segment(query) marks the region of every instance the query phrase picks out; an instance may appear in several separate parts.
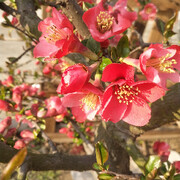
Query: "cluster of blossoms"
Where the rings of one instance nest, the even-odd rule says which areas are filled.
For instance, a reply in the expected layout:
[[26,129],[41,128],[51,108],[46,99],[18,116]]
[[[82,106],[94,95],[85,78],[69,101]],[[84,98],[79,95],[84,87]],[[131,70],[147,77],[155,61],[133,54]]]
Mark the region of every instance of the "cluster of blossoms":
[[[155,154],[156,154],[160,157],[162,162],[168,162],[169,157],[170,153],[170,147],[168,143],[164,142],[156,141],[153,146],[153,150]],[[180,161],[174,161],[173,164],[175,168],[176,173],[178,173],[179,175],[180,171]]]
[[[67,68],[62,75],[61,81],[56,92],[64,96],[60,99],[62,103],[60,107],[70,108],[73,115],[78,122],[83,122],[86,120],[93,120],[96,115],[100,115],[104,121],[111,121],[115,123],[122,120],[132,125],[139,126],[143,126],[147,124],[151,117],[151,110],[148,103],[151,103],[162,97],[165,93],[167,80],[169,79],[175,82],[180,82],[180,77],[179,73],[180,67],[180,46],[171,46],[165,49],[161,44],[152,45],[141,54],[136,64],[140,71],[146,76],[147,80],[143,81],[135,81],[135,69],[133,66],[123,63],[111,63],[104,68],[101,81],[109,85],[104,89],[101,85],[100,79],[91,80],[93,70],[98,69],[98,65],[95,63],[88,67],[82,64],[77,64]],[[34,50],[34,57],[59,58],[73,52],[77,52],[93,60],[98,60],[97,56],[81,43],[73,33],[73,26],[64,14],[54,8],[52,10],[52,17],[47,18],[39,23],[39,29],[42,33],[40,41],[36,46]],[[100,43],[102,48],[107,46],[114,41],[115,47],[117,44],[116,39],[123,37],[119,34],[127,30],[137,18],[137,13],[128,11],[126,5],[128,0],[118,0],[114,7],[110,6],[103,1],[86,11],[83,15],[83,19],[89,30],[93,38]],[[139,12],[145,19],[154,18],[156,13],[156,9],[154,5],[150,3],[145,6],[143,11]],[[54,106],[54,111],[58,112],[58,108]],[[133,59],[133,63],[137,60]]]

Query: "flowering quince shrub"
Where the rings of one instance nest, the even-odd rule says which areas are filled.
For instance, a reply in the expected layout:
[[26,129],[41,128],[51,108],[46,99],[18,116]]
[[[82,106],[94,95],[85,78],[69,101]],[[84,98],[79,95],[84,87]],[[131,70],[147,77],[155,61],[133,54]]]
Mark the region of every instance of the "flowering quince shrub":
[[[86,150],[85,142],[93,152],[95,147],[90,144],[96,140],[95,150],[97,163],[93,164],[94,169],[101,171],[98,176],[99,179],[110,179],[116,176],[121,180],[121,176],[108,170],[110,164],[106,165],[107,159],[116,156],[110,153],[112,145],[106,147],[96,139],[96,134],[101,131],[100,123],[106,130],[109,135],[102,135],[106,142],[106,137],[112,138],[112,143],[116,144],[120,137],[121,146],[135,161],[143,173],[140,180],[147,179],[152,180],[156,178],[174,178],[179,176],[180,169],[179,160],[171,164],[168,160],[170,152],[170,146],[164,142],[156,142],[153,147],[154,155],[147,157],[142,157],[139,163],[139,151],[134,142],[137,136],[145,131],[157,128],[159,124],[164,126],[164,115],[160,123],[156,121],[162,112],[155,111],[154,103],[163,102],[169,92],[169,82],[175,85],[180,82],[180,46],[171,44],[168,40],[173,34],[172,28],[176,19],[174,15],[165,25],[162,23],[163,34],[165,38],[164,42],[150,44],[141,42],[140,33],[134,38],[136,26],[136,20],[147,20],[156,18],[157,7],[148,1],[136,1],[137,6],[135,10],[127,5],[127,0],[119,0],[113,5],[107,1],[82,0],[78,2],[84,12],[82,16],[82,27],[77,26],[72,16],[70,19],[57,6],[50,3],[46,10],[51,15],[38,23],[38,30],[41,34],[39,37],[39,41],[30,35],[33,47],[33,56],[38,59],[35,64],[41,71],[36,71],[33,76],[36,83],[28,82],[28,71],[22,71],[18,69],[17,60],[11,59],[9,69],[10,75],[5,79],[0,82],[0,110],[8,116],[4,118],[0,121],[0,140],[12,147],[19,150],[23,149],[27,147],[36,149],[36,145],[44,145],[49,144],[52,153],[59,152],[46,134],[45,131],[48,126],[48,121],[56,123],[56,132],[63,134],[72,139],[75,144],[67,151],[73,154],[79,154],[84,155]],[[19,29],[19,22],[10,22],[5,15],[6,23]],[[86,27],[88,35],[81,34],[81,28]],[[136,57],[132,55],[138,50]],[[117,136],[115,135],[117,131],[121,134]],[[62,9],[66,7],[62,2]],[[178,114],[176,111],[170,114]],[[21,128],[23,124],[27,128]],[[112,126],[117,129],[111,130]],[[76,14],[81,14],[77,10]]]

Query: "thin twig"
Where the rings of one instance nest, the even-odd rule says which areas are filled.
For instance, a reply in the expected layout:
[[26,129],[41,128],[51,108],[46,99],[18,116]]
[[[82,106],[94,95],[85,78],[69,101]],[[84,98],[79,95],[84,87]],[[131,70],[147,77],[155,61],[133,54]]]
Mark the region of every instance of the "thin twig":
[[27,49],[19,56],[12,61],[10,61],[12,62],[7,64],[10,65],[11,65],[15,63],[25,55],[26,53],[34,48],[34,46],[31,46],[31,47]]
[[103,171],[102,174],[107,173],[107,174],[111,174],[116,176],[116,179],[127,180],[139,180],[139,174],[137,178],[136,175],[129,175],[116,173],[112,171],[108,171],[110,170],[106,171]]
[[76,132],[80,135],[81,139],[85,142],[88,148],[91,152],[92,154],[94,151],[94,147],[90,142],[81,131],[78,125],[77,124],[77,123],[72,120],[69,121],[72,123],[72,124]]
[[15,16],[15,14],[19,14],[17,10],[14,9],[2,2],[0,2],[0,9],[1,9],[9,14],[12,14],[10,15]]
[[58,149],[57,148],[53,142],[47,135],[47,134],[43,132],[39,126],[35,121],[31,121],[35,127],[41,130],[42,137],[46,140],[44,141],[47,141],[49,145],[52,150],[52,152],[53,154],[58,153]]
[[31,40],[36,43],[37,43],[37,39],[34,37],[30,35],[23,30],[19,28],[18,27],[11,24],[6,24],[6,25],[15,29],[18,31],[19,31],[29,38]]

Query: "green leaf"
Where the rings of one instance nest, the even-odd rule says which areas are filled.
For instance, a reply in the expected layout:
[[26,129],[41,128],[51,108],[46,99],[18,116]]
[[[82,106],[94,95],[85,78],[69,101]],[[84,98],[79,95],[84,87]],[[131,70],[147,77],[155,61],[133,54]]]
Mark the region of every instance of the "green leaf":
[[17,167],[18,167],[23,163],[25,158],[27,154],[27,148],[25,147],[22,149],[12,158],[3,171],[1,176],[1,180],[9,180],[11,175]]
[[116,61],[118,59],[117,50],[115,47],[112,47],[110,52],[111,54],[111,56],[112,60]]
[[117,48],[117,53],[118,57],[123,57],[123,58],[128,56],[130,52],[129,45],[129,41],[127,36],[125,34],[120,40],[118,43]]
[[13,57],[8,57],[7,59],[11,62],[12,62],[17,58]]
[[102,61],[99,68],[102,72],[106,66],[112,63],[113,62],[109,59],[110,58],[102,57]]
[[156,21],[155,19],[157,27],[160,33],[163,35],[163,34],[165,30],[165,21],[164,23],[161,19],[157,18],[156,17]]
[[83,2],[83,3],[87,9],[89,9],[93,7],[94,7],[94,5],[90,3],[86,2]]
[[165,27],[166,30],[172,30],[174,24],[177,18],[178,13],[176,12],[169,20],[166,24]]
[[100,43],[96,41],[91,37],[90,37],[87,42],[86,44],[86,48],[87,47],[93,52],[97,54],[100,50]]
[[180,180],[180,174],[176,174],[178,175],[175,175],[173,180]]
[[94,162],[93,167],[95,170],[101,170],[99,171],[103,170],[103,167],[100,165],[96,163],[95,164]]
[[164,35],[167,40],[170,36],[171,37],[176,34],[176,33],[171,30],[167,31],[166,32],[165,30]]
[[155,168],[158,169],[161,165],[161,161],[159,156],[153,155],[151,156],[150,156],[146,165],[145,166],[146,169],[148,173],[149,173],[155,169]]
[[99,180],[110,180],[116,176],[114,174],[102,173],[104,174],[99,174],[98,176]]
[[145,176],[142,175],[140,178],[140,180],[146,180]]
[[104,145],[100,142],[99,142],[95,145],[96,157],[97,163],[100,165],[104,165],[104,163],[108,160],[108,156],[109,156],[108,152]]

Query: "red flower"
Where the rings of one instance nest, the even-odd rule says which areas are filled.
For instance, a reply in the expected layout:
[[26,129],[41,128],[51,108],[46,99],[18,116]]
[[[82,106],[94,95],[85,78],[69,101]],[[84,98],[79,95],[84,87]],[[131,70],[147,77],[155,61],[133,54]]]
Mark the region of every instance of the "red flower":
[[102,81],[113,81],[106,89],[103,96],[102,111],[102,118],[107,121],[111,121],[115,123],[121,120],[121,119],[126,122],[133,125],[138,126],[143,126],[148,123],[151,116],[151,110],[147,102],[152,102],[164,95],[164,90],[160,87],[154,83],[147,81],[143,81],[135,82],[133,81],[134,67],[124,64],[110,64],[104,69],[102,77]]
[[166,88],[166,83],[168,78],[174,82],[179,82],[180,80],[180,76],[178,72],[175,70],[180,70],[180,46],[173,45],[168,48],[163,48],[163,45],[159,44],[153,44],[155,45],[151,45],[145,52],[141,54],[140,59],[140,67],[143,73],[146,75],[147,79],[147,80],[152,81],[165,88]]
[[174,164],[175,168],[177,173],[180,173],[180,161],[175,161]]
[[115,35],[123,32],[128,28],[130,27],[133,21],[137,19],[137,15],[136,12],[130,12],[126,10],[126,8],[127,0],[119,0],[115,5],[113,8],[111,6],[107,6],[103,3],[104,1],[102,0],[98,5],[90,9],[83,14],[83,20],[87,26],[92,36],[96,41],[101,42]]
[[2,84],[5,86],[10,87],[13,83],[14,80],[12,76],[11,75],[9,76],[8,77],[6,80],[2,81]]
[[160,156],[162,157],[160,158],[164,161],[167,161],[170,153],[170,147],[167,143],[158,141],[156,141],[153,146],[153,151]]
[[143,20],[145,20],[154,19],[156,15],[157,11],[157,10],[156,6],[152,3],[147,3],[149,4],[146,4],[143,10],[138,13],[141,15],[141,16]]
[[67,110],[66,109],[62,104],[61,100],[58,96],[55,96],[51,97],[45,101],[46,105],[46,106],[48,110],[46,115],[47,117],[52,116],[58,115],[63,113]]
[[72,111],[72,113],[78,122],[84,122],[86,119],[91,120],[92,120],[99,111],[101,106],[101,103],[102,91],[101,91],[90,83],[86,83],[79,91],[67,94],[62,98],[62,102],[65,107],[70,107]]
[[9,104],[9,103],[4,100],[1,100],[0,98],[0,110],[7,111],[9,111],[11,108]]
[[89,68],[82,64],[77,64],[72,66],[71,66],[66,69],[63,74],[61,79],[61,83],[59,85],[57,89],[57,92],[60,94],[65,94],[75,92],[82,88],[87,81],[89,81],[90,75],[90,73]]
[[6,129],[10,126],[12,121],[11,117],[7,117],[1,121],[0,124],[0,134],[2,134],[5,130]]
[[44,57],[55,58],[59,58],[68,54],[69,53],[73,52],[77,52],[82,54],[92,59],[96,60],[98,57],[88,49],[80,43],[80,42],[77,38],[73,33],[73,26],[65,15],[61,14],[61,11],[57,11],[54,7],[52,10],[52,17],[49,17],[40,22],[38,26],[39,31],[41,31],[42,35],[39,40],[40,41],[36,46],[34,49],[33,54],[34,52],[34,57]]
[[25,144],[24,140],[20,139],[21,140],[17,140],[15,143],[14,148],[17,149],[21,149],[27,145]]

